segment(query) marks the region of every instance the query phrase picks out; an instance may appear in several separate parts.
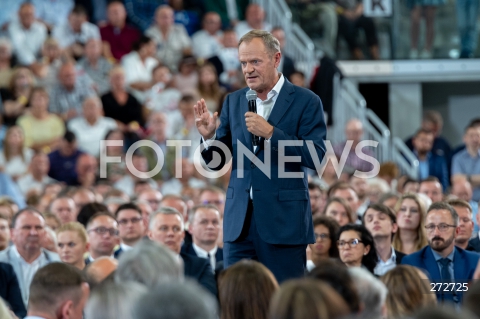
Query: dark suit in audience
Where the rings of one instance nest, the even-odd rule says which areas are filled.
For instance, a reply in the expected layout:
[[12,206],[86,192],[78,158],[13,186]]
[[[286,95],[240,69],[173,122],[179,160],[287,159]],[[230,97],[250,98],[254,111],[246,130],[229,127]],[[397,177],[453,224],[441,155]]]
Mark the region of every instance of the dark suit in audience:
[[181,258],[183,259],[184,265],[184,273],[186,277],[190,277],[194,279],[201,285],[206,289],[216,296],[217,294],[217,287],[214,275],[211,268],[210,264],[208,260],[187,254],[183,253],[180,253]]
[[[223,249],[217,247],[217,251],[215,255],[215,262],[216,260],[215,267],[215,274],[219,273],[223,268]],[[184,243],[181,249],[181,253],[199,257],[193,247],[193,243]]]
[[27,312],[23,302],[21,293],[17,277],[12,266],[6,263],[0,262],[0,297],[4,299],[8,304],[8,305],[18,318],[22,318],[26,316]]

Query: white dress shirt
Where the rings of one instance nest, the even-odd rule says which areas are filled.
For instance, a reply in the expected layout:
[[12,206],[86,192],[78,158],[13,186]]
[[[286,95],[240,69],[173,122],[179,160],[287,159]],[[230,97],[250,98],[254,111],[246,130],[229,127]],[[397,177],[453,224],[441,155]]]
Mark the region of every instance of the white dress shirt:
[[[216,257],[215,256],[218,249],[217,245],[216,247],[209,251],[207,251],[205,250],[194,243],[192,245],[198,257],[202,258],[209,259],[211,266],[213,272],[215,272],[216,261]],[[210,258],[208,257],[209,255],[210,257]]]
[[222,47],[218,39],[223,36],[223,32],[219,31],[213,36],[209,34],[206,30],[200,30],[192,35],[192,42],[193,44],[192,49],[195,56],[206,59],[210,58],[214,56],[218,55]]
[[14,52],[18,59],[20,64],[28,66],[35,62],[47,37],[47,29],[44,24],[36,21],[32,23],[29,29],[25,29],[19,20],[14,20],[8,26],[8,33],[9,37],[12,42]]
[[382,259],[377,256],[378,257],[378,261],[376,266],[374,270],[374,274],[380,276],[382,276],[387,272],[392,269],[396,267],[396,256],[394,248],[392,246],[391,251],[391,256],[387,261],[383,261]]
[[[23,286],[27,288],[25,291],[21,291],[25,301],[29,299],[29,288],[36,272],[42,267],[48,264],[48,260],[42,250],[38,258],[30,263],[26,262],[24,258],[20,255],[15,245],[12,246],[12,251],[18,262],[21,268],[22,272],[22,278],[18,278],[19,282],[21,279],[24,283]],[[17,274],[17,277],[20,277],[20,274]]]
[[134,248],[131,246],[129,246],[123,243],[123,242],[121,243],[120,244],[120,248],[121,248],[123,252],[128,251]]

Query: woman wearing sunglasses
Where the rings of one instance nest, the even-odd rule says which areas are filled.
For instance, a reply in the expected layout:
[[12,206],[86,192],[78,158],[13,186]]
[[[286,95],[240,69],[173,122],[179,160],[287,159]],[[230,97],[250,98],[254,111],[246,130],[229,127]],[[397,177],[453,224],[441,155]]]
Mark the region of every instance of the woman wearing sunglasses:
[[337,236],[337,248],[338,246],[341,261],[348,267],[363,267],[370,271],[373,274],[377,262],[377,258],[373,238],[367,229],[362,225],[352,224],[348,224],[341,227]]

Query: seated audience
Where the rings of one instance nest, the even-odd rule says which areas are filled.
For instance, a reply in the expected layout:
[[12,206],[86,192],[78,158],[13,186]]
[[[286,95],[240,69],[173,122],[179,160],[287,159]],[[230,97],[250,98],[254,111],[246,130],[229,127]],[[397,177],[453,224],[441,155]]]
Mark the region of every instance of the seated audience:
[[3,104],[2,111],[2,121],[5,125],[10,126],[14,124],[19,117],[25,113],[25,109],[32,104],[34,100],[32,95],[35,81],[33,74],[27,67],[19,67],[14,69],[10,80],[8,89],[4,89],[0,90],[0,98]]
[[192,47],[193,53],[196,57],[206,59],[213,57],[218,55],[222,47],[221,41],[223,34],[221,30],[221,20],[219,15],[215,12],[208,12],[203,16],[202,25],[202,29],[196,32],[192,36]]
[[372,204],[367,209],[363,217],[363,224],[371,234],[374,240],[377,257],[378,261],[374,271],[375,275],[380,276],[384,275],[386,272],[396,267],[401,261],[405,255],[393,248],[392,243],[395,234],[398,230],[397,220],[393,210],[382,204]]
[[[45,221],[42,215],[37,211],[31,208],[26,208],[15,214],[12,220],[12,239],[13,245],[0,252],[0,262],[8,263],[12,266],[17,277],[22,295],[22,299],[25,306],[29,305],[31,307],[35,300],[30,298],[30,294],[34,291],[32,288],[33,283],[32,281],[35,270],[53,262],[60,261],[58,254],[45,250],[41,247],[41,243],[45,234]],[[47,293],[43,290],[42,294]],[[24,269],[29,270],[27,273]],[[36,295],[37,299],[40,296]],[[50,279],[55,280],[55,278]]]
[[160,5],[155,12],[155,23],[145,31],[145,34],[153,39],[157,47],[156,56],[164,64],[174,68],[178,65],[183,55],[187,54],[191,54],[191,40],[184,26],[183,25],[174,23],[174,11],[169,5]]
[[331,185],[327,192],[328,198],[337,197],[344,199],[347,202],[351,209],[352,214],[351,217],[353,222],[357,221],[363,215],[364,211],[358,211],[361,207],[361,202],[360,204],[359,198],[356,192],[353,187],[349,184],[345,182],[338,182],[332,185]]
[[63,317],[80,318],[83,316],[83,311],[89,295],[90,289],[79,269],[63,263],[58,262],[54,262],[38,270],[33,277],[30,289],[30,297],[27,314],[29,318],[58,318],[59,314]]
[[123,253],[118,266],[115,276],[115,281],[133,281],[144,285],[150,288],[154,288],[160,284],[171,281],[182,281],[184,277],[183,265],[173,252],[166,246],[150,240],[142,240],[130,250]]
[[[296,72],[295,67],[295,63],[292,58],[291,58],[284,52],[286,41],[286,37],[285,32],[282,28],[277,26],[271,30],[272,35],[279,41],[280,49],[282,53],[280,63],[278,67],[278,71],[282,73],[287,79],[290,79],[292,75]],[[305,82],[299,86],[303,87],[305,86]]]
[[60,25],[64,25],[68,20],[68,16],[70,12],[74,6],[74,0],[54,1],[56,0],[32,0],[31,3],[35,5],[36,18],[45,25],[50,32],[55,27]]
[[101,97],[104,112],[104,116],[114,119],[122,132],[126,133],[138,131],[144,124],[143,111],[142,106],[136,98],[126,90],[126,84],[125,79],[126,75],[124,70],[119,67],[115,67],[110,73],[111,91],[105,94]]
[[85,262],[84,255],[89,249],[89,244],[87,240],[88,236],[86,231],[82,224],[75,222],[71,222],[61,226],[56,230],[58,245],[57,251],[62,262],[69,264],[83,271],[86,265]]
[[117,257],[124,252],[132,249],[143,237],[145,235],[146,229],[142,216],[142,212],[138,206],[132,203],[128,203],[119,206],[115,213],[115,217],[118,224],[119,235],[120,239],[120,248],[116,251]]
[[394,236],[393,243],[394,249],[408,255],[421,249],[427,245],[427,239],[425,229],[424,227],[426,211],[425,207],[416,194],[410,193],[406,193],[400,197],[395,207],[398,229]]
[[429,292],[431,288],[428,282],[427,283],[428,278],[422,271],[415,267],[406,265],[400,265],[389,271],[381,277],[382,282],[384,283],[388,290],[386,301],[387,314],[388,318],[398,318],[406,316],[410,316],[419,309],[435,306],[436,304],[436,299],[434,294]]
[[186,55],[179,61],[178,68],[178,73],[175,74],[174,78],[174,82],[177,89],[183,94],[193,94],[196,92],[196,88],[198,84],[199,78],[197,70],[197,62],[196,58],[190,55]]
[[401,196],[397,193],[384,193],[380,198],[378,202],[380,204],[382,204],[388,207],[393,210],[394,210],[396,204],[400,197]]
[[308,319],[312,318],[321,319],[338,319],[347,317],[349,315],[348,306],[339,294],[325,283],[317,281],[302,279],[304,280],[293,280],[284,284],[280,288],[274,295],[272,299],[268,318],[273,319],[289,319],[294,317],[297,319]]
[[6,132],[3,149],[0,153],[0,166],[2,171],[14,180],[16,180],[27,172],[29,165],[34,153],[30,148],[26,148],[24,144],[25,140],[24,134],[22,128],[18,126],[12,126]]
[[88,241],[90,245],[89,250],[89,256],[85,259],[86,265],[92,262],[96,259],[103,256],[110,257],[117,257],[117,253],[114,253],[115,246],[119,244],[118,229],[118,224],[111,214],[103,212],[100,212],[91,217],[86,226],[86,230],[88,234]]
[[47,155],[41,152],[36,154],[32,157],[29,169],[29,173],[19,178],[17,182],[19,188],[22,193],[26,196],[33,193],[39,195],[43,192],[43,188],[48,184],[55,182],[55,180],[48,176],[48,173],[50,165],[49,159]]
[[84,46],[88,40],[92,38],[96,39],[100,39],[100,34],[97,26],[87,21],[87,11],[81,6],[78,5],[73,8],[68,17],[68,23],[55,27],[52,32],[52,36],[59,42],[61,48],[64,48],[71,55],[75,57],[79,57],[83,55],[84,51]]
[[214,66],[210,63],[206,63],[198,69],[199,79],[197,88],[198,96],[201,96],[205,101],[207,105],[208,110],[213,113],[219,111],[223,98],[226,94],[225,89],[220,86],[219,83],[216,70]]
[[278,284],[272,272],[259,262],[251,260],[242,260],[233,265],[222,272],[218,280],[219,298],[221,310],[221,318],[235,319],[246,318],[264,319],[268,318],[268,313],[271,300],[273,295],[278,289]]
[[35,19],[36,17],[34,4],[30,3],[22,3],[18,12],[18,19],[12,19],[8,26],[7,32],[12,43],[14,53],[20,65],[29,66],[35,62],[40,52],[44,42],[47,37],[47,29],[43,23]]
[[109,131],[117,128],[116,122],[110,118],[102,116],[102,109],[103,109],[101,100],[97,97],[89,97],[83,101],[83,112],[81,117],[75,118],[68,122],[68,129],[78,137],[77,139],[78,147],[80,150],[96,157],[98,157],[100,153],[100,143],[103,138]]
[[189,231],[192,236],[192,243],[184,243],[180,252],[207,259],[210,263],[211,267],[214,272],[218,274],[223,268],[223,249],[217,246],[218,237],[221,229],[220,222],[221,218],[218,209],[212,205],[199,205],[192,208],[189,218]]
[[[76,185],[78,178],[75,168],[78,160],[83,153],[78,148],[75,134],[70,131],[66,131],[59,143],[58,149],[48,154],[50,160],[50,164],[49,176],[56,180],[67,184],[68,185]],[[85,134],[83,130],[82,134]]]
[[155,43],[151,37],[145,36],[141,36],[138,41],[134,45],[132,51],[126,55],[122,57],[121,64],[123,68],[126,82],[135,97],[142,103],[146,101],[149,91],[152,86],[152,69],[160,62],[154,57],[155,51]]
[[77,217],[78,213],[75,204],[74,200],[70,197],[63,195],[61,195],[51,201],[49,208],[49,211],[59,219],[62,225],[68,223],[77,221]]
[[30,66],[30,68],[36,77],[38,84],[45,87],[50,90],[54,87],[57,82],[58,72],[64,61],[67,57],[60,47],[57,40],[51,37],[50,37],[45,40],[42,47],[41,56],[35,63]]
[[457,236],[455,239],[455,247],[470,251],[474,251],[478,252],[479,247],[474,247],[471,243],[470,239],[471,239],[473,234],[474,224],[472,217],[472,209],[468,202],[460,199],[451,199],[446,202],[454,208],[457,213],[458,217],[458,231]]
[[108,281],[112,281],[114,275],[111,274],[116,271],[118,264],[118,260],[111,257],[103,256],[91,262],[87,266],[84,270],[84,273],[90,286],[92,290],[102,283]]
[[324,210],[321,215],[332,218],[337,222],[339,226],[343,226],[347,224],[357,222],[352,217],[352,211],[350,207],[347,202],[343,199],[338,197],[334,197],[329,199],[326,205]]
[[387,313],[385,305],[388,290],[382,282],[365,269],[355,267],[353,268],[349,268],[348,270],[357,288],[357,291],[362,291],[359,295],[363,308],[360,316],[364,318],[379,319],[385,318]]
[[438,178],[434,176],[429,176],[429,177],[425,179],[420,182],[419,187],[418,193],[424,194],[428,196],[428,198],[430,198],[433,203],[436,202],[441,202],[443,199],[443,189],[444,189]]
[[265,11],[260,5],[255,3],[250,3],[246,9],[245,16],[245,21],[238,22],[235,26],[235,30],[237,34],[238,40],[247,33],[252,30],[258,30],[271,31],[271,25],[265,21]]
[[13,71],[12,64],[12,50],[13,50],[11,41],[6,37],[1,36],[0,39],[0,88],[8,88]]
[[472,218],[474,222],[474,232],[478,232],[479,229],[477,221],[478,217],[478,202],[472,199],[473,195],[473,192],[471,184],[468,180],[464,179],[453,180],[452,186],[450,190],[450,194],[458,198],[467,202],[471,206],[472,212]]
[[[468,282],[472,280],[478,263],[479,263],[480,255],[475,252],[470,252],[459,248],[455,248],[455,239],[458,234],[458,215],[454,208],[448,204],[443,202],[438,202],[431,205],[428,210],[425,219],[426,229],[428,241],[428,245],[420,250],[403,258],[402,264],[411,265],[426,270],[431,283],[450,281],[455,279],[459,282]],[[461,304],[464,292],[459,289],[452,293],[447,294],[442,291],[436,291],[437,301],[457,304]],[[449,265],[453,266],[451,269]]]
[[240,63],[238,57],[238,41],[236,33],[233,29],[228,29],[224,31],[223,36],[221,40],[222,47],[219,51],[218,56],[223,66],[223,72],[219,76],[220,82],[233,90],[240,89],[243,76],[240,69]]
[[149,110],[155,112],[162,112],[171,116],[178,116],[178,104],[182,96],[179,90],[175,89],[173,76],[168,66],[159,63],[152,71],[152,79],[153,85],[146,101],[146,105]]
[[337,243],[341,260],[348,267],[362,267],[373,273],[377,263],[377,257],[373,238],[369,231],[362,225],[348,224],[341,227],[337,235]]
[[149,319],[153,316],[157,319],[182,319],[186,318],[195,319],[215,319],[219,317],[217,312],[218,308],[216,300],[198,285],[190,281],[184,282],[176,282],[164,283],[143,295],[141,295],[134,310],[136,319]]
[[336,235],[339,229],[338,223],[333,219],[329,217],[325,216],[317,216],[313,218],[314,232],[316,243],[314,244],[310,244],[309,247],[311,251],[311,259],[307,260],[306,267],[308,271],[312,271],[315,266],[320,264],[323,260],[331,258],[339,258],[338,248],[336,244]]
[[10,244],[11,235],[10,228],[10,219],[6,214],[0,213],[0,251],[2,251],[8,248]]
[[100,27],[100,33],[103,43],[103,55],[108,59],[115,59],[116,61],[120,61],[122,57],[132,51],[133,45],[139,39],[141,34],[138,29],[126,23],[127,15],[123,1],[112,1],[108,4],[107,11],[107,24]]
[[85,309],[85,318],[94,319],[105,319],[109,318],[124,319],[130,319],[136,317],[133,308],[138,301],[147,291],[146,287],[138,283],[125,281],[126,282],[107,282],[100,285],[94,289],[90,295],[88,302]]
[[115,188],[124,192],[129,196],[132,197],[137,194],[134,193],[135,188],[135,184],[137,181],[144,180],[150,185],[152,189],[157,189],[157,185],[154,180],[145,176],[145,174],[148,170],[148,163],[146,158],[144,154],[138,150],[132,154],[132,167],[127,167],[125,176],[118,180],[114,185]]
[[110,87],[108,79],[108,74],[112,68],[112,64],[106,59],[102,56],[102,42],[98,39],[91,38],[87,41],[85,45],[85,49],[84,58],[78,61],[78,66],[93,80],[94,84],[94,88],[97,93],[101,95],[109,91]]
[[96,95],[94,88],[94,83],[84,71],[76,69],[75,63],[71,61],[66,61],[60,68],[58,72],[58,81],[51,91],[50,111],[60,116],[65,120],[69,120],[82,114],[82,103],[87,98]]
[[[26,317],[26,310],[25,306],[23,302],[18,280],[15,272],[13,267],[9,263],[0,262],[0,303],[3,299],[7,303],[12,313],[20,318]],[[4,318],[3,314],[0,310],[0,318]]]
[[214,295],[217,295],[217,289],[213,272],[209,261],[203,258],[198,257],[181,253],[181,246],[185,235],[184,228],[184,221],[182,215],[174,208],[168,207],[164,207],[152,213],[150,220],[148,236],[153,241],[164,244],[174,252],[177,256],[183,260],[184,266],[184,273],[186,277],[190,277],[194,279],[206,289]]

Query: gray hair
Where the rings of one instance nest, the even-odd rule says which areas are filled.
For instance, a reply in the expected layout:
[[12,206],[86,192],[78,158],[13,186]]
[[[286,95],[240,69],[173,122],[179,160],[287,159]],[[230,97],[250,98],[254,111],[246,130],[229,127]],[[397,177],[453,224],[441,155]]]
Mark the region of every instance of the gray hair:
[[148,291],[146,287],[136,282],[108,282],[97,286],[92,292],[85,309],[85,318],[92,319],[131,319],[135,318],[133,311],[133,308],[141,295],[147,293]]
[[366,269],[359,267],[352,267],[347,269],[352,278],[357,291],[361,292],[359,295],[360,301],[364,305],[362,314],[362,318],[366,318],[373,319],[382,318],[382,309],[385,304],[388,292],[387,288],[380,280],[376,278]]
[[266,48],[268,53],[272,56],[278,52],[281,52],[280,48],[280,44],[279,42],[270,32],[261,30],[252,30],[240,38],[238,45],[239,48],[243,42],[247,43],[251,42],[254,38],[260,38],[263,42]]
[[214,319],[218,318],[217,309],[217,303],[213,296],[195,282],[189,280],[185,282],[173,282],[162,284],[155,289],[143,295],[135,305],[134,310],[137,319],[182,319],[186,318],[193,319]]
[[183,280],[183,265],[171,250],[164,246],[150,240],[144,239],[135,245],[133,249],[122,253],[119,259],[119,264],[115,274],[115,281],[133,281],[141,283],[149,287],[154,287],[161,283],[173,280]]
[[151,230],[156,217],[159,215],[175,215],[179,216],[182,226],[182,230],[184,227],[184,219],[181,213],[176,209],[172,207],[161,207],[150,215],[149,224],[149,229]]

